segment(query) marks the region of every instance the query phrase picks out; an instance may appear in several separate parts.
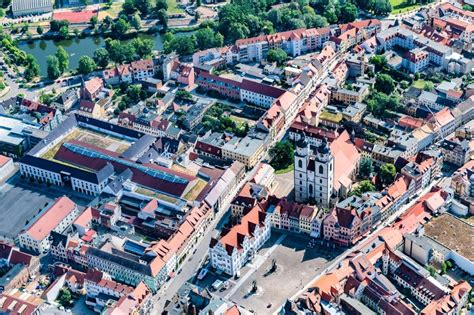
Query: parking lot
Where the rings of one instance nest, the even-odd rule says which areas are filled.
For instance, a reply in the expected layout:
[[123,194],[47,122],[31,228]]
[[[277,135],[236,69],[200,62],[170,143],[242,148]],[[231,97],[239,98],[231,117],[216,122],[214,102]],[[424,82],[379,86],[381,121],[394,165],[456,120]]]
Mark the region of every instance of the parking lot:
[[[238,279],[231,278],[226,275],[218,275],[214,272],[210,271],[204,280],[196,282],[199,286],[211,288],[212,284],[218,279],[228,284],[227,289],[223,287],[215,293],[260,314],[269,314],[275,312],[282,303],[300,289],[316,275],[324,270],[341,251],[319,246],[312,248],[307,247],[310,238],[306,236],[283,234],[279,232],[272,232],[272,237],[257,254],[255,258],[243,268]],[[255,294],[251,292],[254,279],[258,288]],[[276,271],[272,271],[273,259],[277,263]]]
[[57,187],[34,184],[33,185],[26,181],[21,181],[17,172],[17,174],[4,184],[0,186],[0,237],[4,237],[14,239],[24,227],[26,223],[30,221],[43,207],[56,198],[62,196],[67,195],[78,204],[83,206],[87,204],[89,200],[70,196],[71,191]]

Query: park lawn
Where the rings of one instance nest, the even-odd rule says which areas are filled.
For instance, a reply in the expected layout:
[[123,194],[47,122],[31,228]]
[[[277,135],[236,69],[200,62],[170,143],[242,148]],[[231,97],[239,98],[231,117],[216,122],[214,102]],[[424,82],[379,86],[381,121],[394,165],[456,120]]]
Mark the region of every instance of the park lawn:
[[176,0],[167,0],[168,6],[168,11],[167,9],[168,14],[175,14],[184,13],[184,10],[178,7],[178,4]]
[[99,12],[98,18],[101,22],[107,16],[111,17],[112,19],[116,19],[119,15],[122,9],[122,2],[115,2],[109,7],[111,8],[107,8],[107,6],[105,4],[101,5],[101,8]]
[[283,169],[277,170],[276,169],[275,174],[283,174],[287,173],[291,171],[293,171],[294,167],[293,163],[291,164],[287,167]]
[[390,3],[392,7],[392,9],[391,13],[393,14],[397,14],[407,12],[415,9],[421,6],[419,4],[409,5],[406,4],[406,0],[390,0]]
[[414,81],[413,86],[419,89],[423,89],[425,85],[428,81],[422,80],[416,80],[418,81]]

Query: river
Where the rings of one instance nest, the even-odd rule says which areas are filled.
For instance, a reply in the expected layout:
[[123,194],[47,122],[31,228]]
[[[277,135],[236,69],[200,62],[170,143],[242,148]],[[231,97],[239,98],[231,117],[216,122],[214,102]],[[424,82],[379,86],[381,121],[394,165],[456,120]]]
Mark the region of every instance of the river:
[[[36,58],[40,66],[42,76],[47,76],[47,57],[56,53],[58,47],[62,46],[70,55],[70,63],[69,65],[71,69],[76,69],[81,56],[87,55],[92,57],[95,50],[105,46],[105,39],[98,36],[91,36],[93,37],[75,38],[64,40],[54,40],[50,39],[46,40],[34,40],[30,42],[23,41],[19,43],[19,48],[25,51],[26,53],[31,54]],[[163,39],[161,34],[142,34],[136,35],[141,38],[145,38],[154,40],[156,50],[161,50],[163,47]],[[185,33],[178,33],[177,36],[187,34]]]

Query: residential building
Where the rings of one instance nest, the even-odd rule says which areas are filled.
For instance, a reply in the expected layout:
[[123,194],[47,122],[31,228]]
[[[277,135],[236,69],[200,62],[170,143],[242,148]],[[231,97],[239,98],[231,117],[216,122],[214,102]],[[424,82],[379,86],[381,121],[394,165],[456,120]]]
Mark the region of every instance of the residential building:
[[354,104],[350,105],[346,107],[342,113],[344,119],[348,121],[357,122],[357,123],[361,121],[364,114],[365,114],[367,107],[367,105],[363,103],[357,102]]
[[33,219],[19,235],[19,242],[21,247],[33,251],[37,253],[42,254],[48,251],[50,247],[50,235],[52,231],[61,233],[72,224],[73,220],[78,216],[79,210],[76,204],[67,197],[59,197],[53,204],[46,207],[40,212],[37,218]]
[[465,139],[464,140],[460,140],[456,138],[446,139],[442,141],[440,147],[442,151],[443,155],[444,161],[451,163],[457,166],[461,166],[468,162],[471,158],[472,152],[474,151],[474,147],[469,140]]
[[257,250],[262,247],[265,242],[270,238],[271,228],[270,216],[268,215],[257,205],[245,215],[242,218],[242,222],[234,226],[227,231],[223,231],[218,239],[212,238],[210,245],[210,258],[212,267],[225,273],[232,276],[237,275],[242,267],[255,256]]
[[331,92],[331,100],[333,101],[340,102],[344,104],[350,104],[361,103],[369,93],[369,86],[365,84],[359,84],[357,83],[352,85],[353,89],[338,88],[334,91]]
[[235,137],[235,136],[223,145],[222,150],[222,156],[225,158],[238,161],[244,164],[247,168],[251,168],[256,165],[259,160],[265,152],[264,140],[248,135],[243,138]]

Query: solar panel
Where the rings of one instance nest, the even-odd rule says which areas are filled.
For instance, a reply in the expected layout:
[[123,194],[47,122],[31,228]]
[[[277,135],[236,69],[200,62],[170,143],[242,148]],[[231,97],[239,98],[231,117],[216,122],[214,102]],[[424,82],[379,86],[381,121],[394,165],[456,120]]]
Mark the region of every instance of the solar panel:
[[126,242],[125,240],[123,247],[125,251],[138,255],[143,255],[147,247],[137,243],[127,240]]
[[107,155],[101,152],[95,151],[91,149],[84,147],[80,145],[69,143],[62,144],[69,150],[75,153],[92,158],[96,159],[101,159],[112,162],[119,163],[128,167],[137,169],[155,178],[161,179],[169,182],[183,184],[187,184],[188,180],[182,178],[176,175],[173,175],[160,170],[151,169],[151,168],[125,160],[115,157]]

